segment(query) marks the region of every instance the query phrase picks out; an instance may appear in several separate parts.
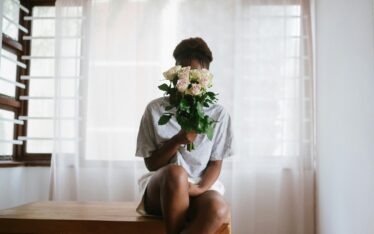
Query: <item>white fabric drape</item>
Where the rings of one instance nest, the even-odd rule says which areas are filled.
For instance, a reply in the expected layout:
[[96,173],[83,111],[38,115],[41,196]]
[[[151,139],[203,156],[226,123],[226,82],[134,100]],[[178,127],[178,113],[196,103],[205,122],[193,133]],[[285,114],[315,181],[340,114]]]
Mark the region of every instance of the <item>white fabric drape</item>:
[[[57,22],[56,27],[56,56],[83,56],[76,59],[56,59],[56,116],[68,117],[55,120],[55,145],[52,160],[50,198],[56,200],[138,200],[137,180],[146,170],[142,161],[134,157],[136,136],[141,116],[147,103],[163,94],[156,89],[162,79],[162,72],[174,64],[172,52],[179,40],[200,35],[212,49],[214,59],[210,69],[215,76],[214,90],[219,93],[220,103],[225,106],[233,118],[236,147],[236,155],[225,161],[221,177],[226,187],[225,197],[232,207],[233,233],[309,234],[314,232],[314,188],[313,153],[314,133],[312,53],[312,42],[310,22],[310,4],[308,0],[248,0],[244,1],[212,0],[154,0],[150,1],[94,0],[57,0],[56,5]],[[67,16],[84,16],[83,20],[63,20]],[[63,38],[68,34],[82,35],[82,39]],[[78,80],[64,79],[65,76],[79,76]]]

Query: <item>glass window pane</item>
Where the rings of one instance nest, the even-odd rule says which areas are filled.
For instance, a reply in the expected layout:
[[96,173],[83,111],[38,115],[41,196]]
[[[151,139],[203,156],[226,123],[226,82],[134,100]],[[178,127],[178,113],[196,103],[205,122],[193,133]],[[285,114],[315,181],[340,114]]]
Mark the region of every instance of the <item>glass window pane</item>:
[[31,42],[31,54],[34,56],[54,56],[54,43],[55,41],[51,39],[33,39]]
[[[5,121],[2,119],[14,119],[14,113],[9,111],[1,110],[0,111],[0,140],[13,140],[14,128],[14,123],[13,123],[9,121]],[[0,141],[0,155],[12,155],[13,153],[13,145],[10,143]]]
[[[16,64],[2,57],[1,56],[0,65],[0,77],[13,81],[16,81],[16,74],[17,68]],[[16,86],[13,84],[0,80],[0,94],[3,94],[8,96],[15,97]],[[1,53],[5,55],[10,58],[17,59],[17,56],[3,49],[1,49]]]
[[[34,96],[53,97],[54,95],[54,80],[52,79],[31,79],[29,83],[29,88],[30,86],[29,92],[29,96]],[[32,101],[34,100],[30,100],[30,102]]]
[[[19,20],[19,6],[14,1],[10,0],[4,0],[3,2],[4,6],[3,4],[4,15],[12,20],[18,24]],[[18,27],[14,24],[12,23],[8,20],[4,18],[2,28],[3,33],[4,33],[12,38],[16,40],[18,40]]]
[[[27,136],[30,137],[45,137],[45,138],[53,136],[53,120],[29,120],[27,124]],[[53,117],[53,106],[54,100],[45,100],[33,99],[29,101],[28,112],[28,116],[33,117]],[[29,153],[52,153],[52,145],[54,143],[50,140],[27,140],[26,151]],[[33,83],[34,82],[39,80],[31,80],[30,86],[31,88]],[[30,88],[30,92],[33,90]],[[38,91],[37,87],[35,91]],[[35,95],[35,92],[32,94]]]
[[[53,120],[44,120],[29,120],[27,126],[27,137],[53,138]],[[30,99],[28,106],[28,116],[33,117],[54,117],[54,100],[46,100]],[[50,79],[31,79],[29,83],[29,96],[54,97],[54,80]],[[54,76],[54,66],[55,64],[53,59],[30,59],[30,76]],[[54,56],[54,40],[50,39],[33,39],[31,42],[31,56]],[[50,19],[40,19],[32,21],[32,30],[31,34],[34,36],[54,36],[55,32],[55,21]],[[26,150],[29,153],[52,153],[53,140],[28,140]],[[50,7],[33,7],[33,16],[38,17],[55,17],[55,7]]]
[[[55,20],[51,19],[40,19],[38,20],[33,20],[32,23],[32,35],[35,36],[54,36],[55,32]],[[51,17],[55,16],[55,7],[34,7],[33,10],[33,16],[38,17]]]
[[51,59],[31,59],[30,62],[30,76],[54,76],[54,66],[55,64],[53,60]]
[[27,148],[27,153],[51,153],[53,149],[53,141],[51,140],[28,140],[26,150]]
[[[45,138],[52,138],[53,136],[53,121],[51,120],[46,120],[42,119],[44,120],[28,120],[28,128],[27,133],[28,137]],[[52,149],[52,140],[29,140],[27,143],[27,152],[30,153],[51,153]]]
[[[44,120],[29,120],[27,127],[27,137],[49,138],[53,138],[53,120]],[[55,93],[55,81],[52,79],[31,79],[29,83],[29,95],[41,97],[54,97]],[[30,99],[28,106],[28,116],[33,117],[54,117],[54,100],[46,100]],[[30,76],[54,76],[55,70],[55,63],[53,59],[31,59],[30,64]],[[31,42],[31,56],[54,56],[55,48],[54,39],[33,39]],[[32,30],[31,34],[34,36],[54,36],[55,32],[55,21],[47,19],[32,20]],[[53,148],[53,140],[28,140],[26,148],[27,153],[51,153]],[[80,46],[81,40],[74,38],[65,38],[62,44],[67,47],[61,48],[61,56],[74,56],[76,51],[80,51]],[[63,92],[63,96],[73,97],[79,87],[79,81],[72,79],[62,79],[60,82],[60,87]],[[63,36],[80,35],[80,20],[64,20],[60,26],[64,32]],[[80,59],[67,59],[60,62],[62,67],[70,67],[74,69],[63,70],[62,76],[75,76],[79,73]],[[75,100],[61,100],[60,107],[64,117],[69,117],[76,116]],[[67,120],[63,119],[61,123],[63,131],[63,138],[74,138],[76,130],[74,120]],[[55,16],[55,7],[33,7],[33,16],[38,17],[51,17]],[[72,141],[63,142],[65,149],[69,152],[73,150],[76,143]],[[69,16],[81,16],[81,9],[79,6],[73,13],[75,14]]]
[[32,120],[28,120],[28,137],[45,138],[49,138],[53,137],[53,124],[52,120],[48,120],[42,119],[43,120],[38,119],[34,119]]
[[33,100],[29,100],[28,109],[28,115],[31,117],[49,117],[53,116],[54,112],[53,105],[54,101],[52,100],[47,100],[31,99]]
[[33,8],[33,14],[34,16],[43,17],[54,17],[55,15],[55,7],[43,6],[45,7],[38,6]]

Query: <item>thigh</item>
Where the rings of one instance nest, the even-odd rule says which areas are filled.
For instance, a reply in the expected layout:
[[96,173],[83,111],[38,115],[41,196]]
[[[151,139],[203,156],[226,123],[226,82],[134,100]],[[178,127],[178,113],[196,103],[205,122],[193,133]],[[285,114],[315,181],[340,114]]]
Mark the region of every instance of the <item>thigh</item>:
[[[162,206],[163,206],[161,197],[161,193],[161,189],[166,189],[167,190],[171,188],[173,189],[177,186],[185,184],[187,190],[188,189],[187,174],[183,167],[174,164],[170,164],[161,168],[153,174],[147,186],[145,193],[145,198],[144,202],[146,213],[157,215],[162,215]],[[162,191],[163,192],[168,192],[166,191]]]
[[153,174],[149,182],[145,191],[145,195],[144,203],[145,209],[148,214],[157,215],[162,215],[161,206],[160,191],[161,187],[161,183],[165,169],[165,167],[164,167],[160,169],[154,174]]
[[203,214],[209,212],[218,208],[218,209],[222,208],[223,209],[228,209],[228,205],[221,194],[216,191],[212,190],[208,190],[199,196],[195,197],[191,197],[190,202],[190,206],[188,214],[188,218],[190,221],[192,220],[201,214]]

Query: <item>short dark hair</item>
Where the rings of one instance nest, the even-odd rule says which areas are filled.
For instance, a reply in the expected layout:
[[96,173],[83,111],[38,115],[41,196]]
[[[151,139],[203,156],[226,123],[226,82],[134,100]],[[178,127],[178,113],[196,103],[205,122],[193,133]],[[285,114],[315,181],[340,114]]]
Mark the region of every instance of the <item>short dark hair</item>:
[[194,59],[198,60],[203,67],[209,68],[209,66],[213,59],[211,50],[209,48],[207,44],[203,39],[199,37],[194,37],[196,38],[190,38],[182,40],[176,47],[174,50],[173,55],[176,61],[176,65],[190,64],[192,59]]

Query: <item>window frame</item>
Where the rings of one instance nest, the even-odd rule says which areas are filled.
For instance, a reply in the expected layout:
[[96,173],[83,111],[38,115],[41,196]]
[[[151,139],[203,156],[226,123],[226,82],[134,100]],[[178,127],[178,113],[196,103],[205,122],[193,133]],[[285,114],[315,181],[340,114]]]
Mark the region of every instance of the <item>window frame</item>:
[[[30,67],[30,60],[22,60],[21,57],[30,54],[31,40],[23,40],[23,36],[28,36],[25,32],[19,30],[18,35],[18,39],[17,41],[4,33],[2,33],[2,37],[3,49],[4,49],[16,55],[18,61],[21,61],[26,64],[26,68],[24,68],[17,66],[16,77],[16,81],[25,85],[25,89],[16,88],[15,97],[10,97],[0,93],[0,109],[15,112],[15,119],[17,119],[21,116],[27,116],[28,112],[28,100],[20,100],[19,96],[28,96],[29,92],[29,80],[21,80],[20,77],[24,75],[29,75]],[[27,166],[50,166],[51,157],[51,153],[27,153],[26,149],[27,145],[27,141],[25,141],[20,145],[13,145],[13,155],[7,156],[0,155],[0,167],[14,166],[18,166],[17,162]],[[38,6],[55,6],[56,0],[20,0],[20,4],[27,8],[29,11],[29,15],[20,9],[19,12],[19,24],[26,28],[30,34],[31,33],[32,21],[24,20],[24,17],[32,14],[33,7]],[[23,125],[14,124],[14,132],[13,139],[18,139],[19,136],[27,136],[27,121],[24,121]],[[10,163],[3,163],[6,161]]]
[[[0,109],[3,110],[10,111],[14,113],[15,119],[18,119],[18,117],[22,108],[21,101],[18,100],[21,92],[19,88],[15,87],[15,97],[11,97],[4,94],[0,94]],[[17,60],[19,61],[21,57],[24,52],[24,48],[20,40],[24,32],[18,29],[18,41],[12,38],[6,34],[2,32],[2,49],[3,49],[17,56]],[[16,161],[18,153],[17,148],[18,145],[13,145],[13,155],[0,155],[0,160],[12,160]],[[18,139],[18,128],[17,124],[13,124],[13,139]],[[16,81],[22,83],[24,82],[20,82],[20,73],[22,68],[17,65],[16,72]],[[24,12],[21,10],[19,10],[19,24],[24,25],[21,21],[23,18]]]

